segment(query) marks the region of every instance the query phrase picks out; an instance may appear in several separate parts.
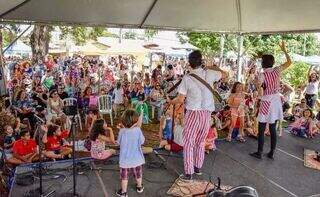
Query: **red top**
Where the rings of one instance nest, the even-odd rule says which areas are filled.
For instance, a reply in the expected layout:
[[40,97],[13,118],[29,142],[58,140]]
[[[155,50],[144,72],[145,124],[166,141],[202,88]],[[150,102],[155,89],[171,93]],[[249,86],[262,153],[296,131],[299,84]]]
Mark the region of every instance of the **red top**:
[[46,149],[47,150],[51,151],[60,150],[61,148],[61,139],[63,138],[59,137],[51,136],[47,138]]
[[34,153],[36,150],[37,145],[36,144],[35,140],[31,139],[27,140],[21,139],[15,142],[13,146],[13,152],[21,156],[25,156],[29,154]]
[[60,137],[62,138],[62,139],[70,137],[69,136],[69,131],[67,130],[62,130],[61,133]]
[[213,139],[217,138],[216,133],[217,132],[215,128],[210,128],[208,134],[207,135],[207,139]]

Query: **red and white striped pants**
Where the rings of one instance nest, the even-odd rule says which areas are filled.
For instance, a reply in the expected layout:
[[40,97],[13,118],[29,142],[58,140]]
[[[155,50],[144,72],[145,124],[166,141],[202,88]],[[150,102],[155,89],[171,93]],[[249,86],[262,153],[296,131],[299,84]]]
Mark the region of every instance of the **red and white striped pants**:
[[184,162],[184,166],[185,174],[194,174],[194,167],[201,168],[203,164],[204,159],[205,145],[205,140],[209,130],[210,124],[211,112],[206,110],[197,111],[187,110],[185,117],[185,121],[183,133],[183,146]]

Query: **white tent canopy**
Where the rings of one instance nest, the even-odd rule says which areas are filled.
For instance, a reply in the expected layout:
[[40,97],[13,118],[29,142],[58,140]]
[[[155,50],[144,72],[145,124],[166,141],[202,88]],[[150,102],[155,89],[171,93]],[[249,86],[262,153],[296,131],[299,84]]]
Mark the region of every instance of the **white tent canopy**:
[[5,22],[9,21],[54,23],[92,25],[102,25],[112,27],[143,28],[152,28],[203,31],[224,32],[239,32],[246,33],[255,32],[259,33],[270,32],[309,31],[315,31],[320,30],[320,1],[318,0],[0,0],[0,17]]

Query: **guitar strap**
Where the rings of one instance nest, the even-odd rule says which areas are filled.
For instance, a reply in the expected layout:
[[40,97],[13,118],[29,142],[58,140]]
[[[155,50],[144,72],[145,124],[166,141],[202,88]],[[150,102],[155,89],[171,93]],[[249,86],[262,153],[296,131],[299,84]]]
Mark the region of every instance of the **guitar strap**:
[[193,73],[190,73],[189,75],[196,79],[208,88],[213,95],[216,100],[217,100],[220,104],[223,100],[219,94],[218,93],[218,92],[213,89],[212,86],[211,86],[203,79],[197,75]]

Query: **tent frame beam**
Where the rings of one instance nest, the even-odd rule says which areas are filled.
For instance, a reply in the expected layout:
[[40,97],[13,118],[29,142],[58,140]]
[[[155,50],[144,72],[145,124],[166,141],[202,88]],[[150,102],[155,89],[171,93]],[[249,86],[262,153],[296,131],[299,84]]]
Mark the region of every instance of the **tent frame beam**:
[[158,0],[154,0],[147,12],[139,26],[139,28],[142,28],[145,22],[152,11]]
[[[250,34],[255,35],[263,35],[282,34],[286,34],[290,33],[294,34],[311,33],[319,33],[320,29],[297,30],[272,31],[253,32],[249,32],[227,31],[215,31],[196,29],[187,29],[171,27],[167,27],[147,26],[143,26],[142,29],[153,29],[157,30],[174,31],[180,31],[185,32],[189,31],[201,33],[209,33],[230,34],[237,34],[241,33],[242,35],[246,35]],[[60,26],[58,25],[76,26],[95,27],[99,26],[100,27],[116,28],[137,29],[140,27],[135,25],[129,24],[102,24],[88,23],[56,22],[48,22],[44,21],[38,22],[32,21],[8,20],[4,19],[0,21],[0,24],[10,24],[33,25],[38,24],[49,25]]]
[[4,54],[12,45],[26,33],[31,27],[31,25],[29,25],[26,29],[13,40],[2,52]]
[[32,0],[24,0],[24,1],[17,5],[7,11],[0,15],[0,18],[2,18],[8,14],[23,6],[27,3],[31,1]]

